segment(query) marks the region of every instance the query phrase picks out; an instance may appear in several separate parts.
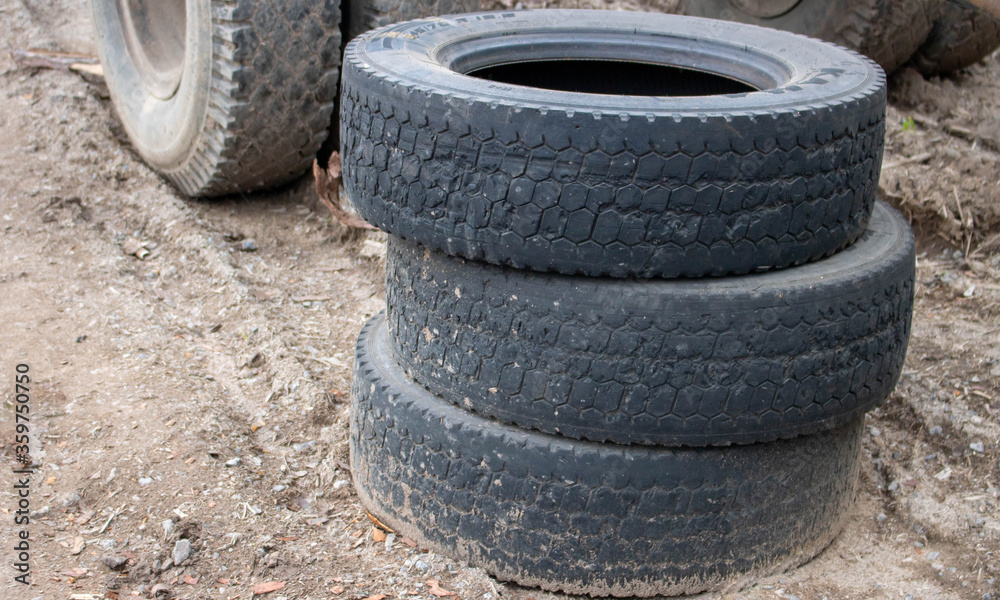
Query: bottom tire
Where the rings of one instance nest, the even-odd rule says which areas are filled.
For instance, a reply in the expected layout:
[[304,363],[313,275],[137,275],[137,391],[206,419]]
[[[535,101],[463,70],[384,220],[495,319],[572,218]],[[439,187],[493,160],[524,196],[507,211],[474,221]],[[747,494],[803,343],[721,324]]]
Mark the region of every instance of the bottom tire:
[[568,593],[621,596],[675,595],[722,589],[801,564],[822,550],[840,530],[850,507],[857,478],[863,417],[828,432],[769,443],[720,448],[671,448],[617,445],[573,440],[499,424],[444,402],[407,378],[393,358],[383,315],[370,320],[359,336],[352,390],[350,452],[354,484],[363,504],[389,526],[423,545],[483,568],[502,580]]

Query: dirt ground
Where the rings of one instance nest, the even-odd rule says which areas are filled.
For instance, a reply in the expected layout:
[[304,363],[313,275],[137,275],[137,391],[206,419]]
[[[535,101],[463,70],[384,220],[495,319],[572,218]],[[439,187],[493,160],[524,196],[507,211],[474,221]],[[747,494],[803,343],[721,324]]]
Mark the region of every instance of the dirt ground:
[[[346,232],[330,219],[307,179],[273,193],[211,201],[183,200],[130,152],[102,85],[65,71],[18,68],[4,49],[0,57],[0,373],[2,379],[0,511],[0,597],[18,599],[129,598],[168,590],[178,598],[251,599],[253,586],[269,582],[285,583],[265,599],[433,599],[431,579],[463,600],[555,600],[561,596],[499,583],[483,573],[394,538],[377,541],[350,485],[347,463],[347,399],[354,342],[363,322],[384,303],[379,236]],[[868,417],[857,503],[846,529],[825,552],[803,567],[727,594],[724,598],[1000,598],[1000,185],[1000,61],[996,56],[952,78],[925,80],[911,70],[893,78],[882,193],[910,217],[919,237],[916,313],[908,360],[899,387],[885,406]],[[94,52],[85,0],[0,0],[0,45]],[[14,442],[15,366],[29,364],[32,454],[38,464],[30,480],[30,587],[15,582],[16,512]],[[190,556],[176,566],[172,555],[180,538],[191,541]]]

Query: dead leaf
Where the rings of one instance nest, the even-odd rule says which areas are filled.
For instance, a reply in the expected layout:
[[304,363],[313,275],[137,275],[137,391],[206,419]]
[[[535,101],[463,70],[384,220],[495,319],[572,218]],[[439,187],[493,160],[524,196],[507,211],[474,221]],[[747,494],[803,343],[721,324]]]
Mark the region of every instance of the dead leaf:
[[218,577],[217,582],[223,585],[228,585],[231,581],[227,578],[219,578]]
[[318,162],[314,160],[313,171],[317,194],[320,200],[338,222],[346,226],[360,229],[373,230],[378,229],[365,221],[345,210],[340,204],[341,166],[340,154],[335,152],[330,155],[327,169],[323,169]]
[[436,597],[457,596],[456,592],[445,590],[439,586],[439,580],[435,579],[430,579],[425,582],[429,587],[428,592]]
[[195,577],[189,574],[187,574],[184,579],[184,583],[190,585],[195,585],[198,583],[199,579],[198,577]]
[[78,555],[86,547],[86,543],[85,539],[81,536],[76,536],[73,540],[71,548],[71,555]]
[[78,525],[83,525],[89,521],[95,514],[95,510],[86,510],[74,521]]
[[413,540],[408,537],[404,536],[401,540],[403,544],[412,548],[415,548],[418,544]]
[[263,582],[252,587],[252,595],[262,595],[285,588],[286,582],[282,581],[272,581],[270,582]]
[[283,541],[281,542],[290,541],[296,541],[300,538],[292,536],[283,536],[285,537],[280,537],[274,538],[278,541]]
[[54,476],[50,476],[44,480],[44,484],[51,484],[57,481],[57,478]]
[[331,593],[338,595],[344,592],[345,588],[341,586],[338,585],[331,588]]
[[394,533],[394,530],[383,523],[377,518],[370,513],[366,512],[366,515],[376,527],[382,530],[387,533]]
[[378,542],[382,542],[387,538],[386,533],[376,527],[372,527],[372,537],[373,541]]
[[364,600],[383,600],[388,597],[387,596],[386,594],[376,594],[363,599]]

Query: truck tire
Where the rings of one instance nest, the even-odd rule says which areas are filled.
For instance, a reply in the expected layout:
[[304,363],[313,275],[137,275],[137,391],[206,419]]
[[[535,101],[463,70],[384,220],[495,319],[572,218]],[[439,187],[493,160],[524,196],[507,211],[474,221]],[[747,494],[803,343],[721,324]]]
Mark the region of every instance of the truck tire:
[[950,73],[974,64],[988,55],[1000,46],[1000,21],[987,12],[961,0],[947,0],[941,17],[936,21],[932,30],[913,58],[913,62],[921,73],[928,76]]
[[348,32],[351,39],[367,31],[387,25],[417,18],[477,11],[481,9],[481,0],[346,0],[347,5]]
[[496,420],[567,437],[627,444],[688,445],[696,446],[754,443],[812,433],[846,423],[881,404],[893,390],[905,359],[913,304],[914,241],[905,219],[881,202],[863,239],[830,258],[807,265],[768,273],[718,279],[637,281],[541,274],[464,261],[390,238],[387,266],[387,316],[395,357],[409,376],[449,402]]
[[926,37],[940,11],[942,0],[685,0],[682,5],[682,13],[690,15],[724,19],[785,30],[833,42],[862,53],[879,63],[887,73],[891,73],[910,58]]
[[874,205],[883,149],[886,87],[883,72],[867,58],[822,42],[745,25],[680,16],[619,12],[549,10],[475,14],[398,24],[366,34],[349,43],[345,56],[341,120],[345,189],[361,216],[389,233],[464,258],[534,270],[595,276],[669,277],[737,274],[804,263],[833,253],[861,236]]
[[799,565],[821,551],[841,529],[851,504],[859,469],[862,417],[829,432],[766,444],[701,449],[628,446],[583,442],[502,425],[450,405],[410,381],[394,361],[381,315],[366,325],[358,341],[350,420],[350,470],[361,502],[389,527],[422,545],[482,568],[502,580],[574,594],[641,596],[688,594],[749,583],[752,579]]
[[279,4],[254,0],[92,0],[100,54],[110,94],[131,143],[147,163],[188,196],[212,196],[249,191],[281,184],[301,174],[310,164],[329,131],[338,84],[340,59],[339,1],[290,0]]

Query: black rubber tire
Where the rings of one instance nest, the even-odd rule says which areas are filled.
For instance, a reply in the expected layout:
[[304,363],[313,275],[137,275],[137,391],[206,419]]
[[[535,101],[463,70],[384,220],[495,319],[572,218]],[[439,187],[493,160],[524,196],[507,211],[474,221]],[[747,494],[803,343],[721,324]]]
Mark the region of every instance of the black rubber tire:
[[638,596],[685,594],[726,587],[801,564],[824,548],[840,530],[850,506],[858,473],[863,418],[830,432],[783,441],[726,448],[674,449],[615,445],[576,441],[498,424],[445,403],[407,379],[393,360],[381,315],[366,325],[359,339],[352,392],[350,446],[352,478],[362,503],[396,532],[427,546],[484,569],[501,579],[576,594]]
[[[874,203],[883,149],[886,87],[882,71],[866,58],[818,41],[745,25],[678,16],[622,12],[548,10],[475,14],[400,24],[365,34],[347,45],[340,122],[345,189],[361,216],[385,231],[456,256],[522,268],[570,274],[653,277],[723,275],[798,264],[834,253],[862,234]],[[492,65],[542,59],[589,59],[587,70],[612,57],[698,69],[755,84],[762,92],[672,98],[578,93],[502,84],[461,74]],[[659,78],[630,76],[618,62],[595,78],[584,73],[575,83],[620,89],[624,85],[733,85],[729,78],[656,70]],[[543,75],[564,72],[545,68]]]
[[[755,0],[684,0],[681,11],[685,14],[729,20],[776,28],[826,40],[860,52],[878,62],[886,72],[891,73],[908,60],[929,33],[940,10],[942,0],[801,0],[782,4],[773,0],[765,0],[760,4]],[[788,10],[774,16],[754,10],[756,6],[769,4],[794,5]]]
[[338,86],[340,60],[339,1],[290,0],[279,4],[254,0],[92,0],[99,50],[109,91],[119,116],[137,152],[153,168],[188,196],[213,196],[259,189],[287,182],[307,169],[328,134]]
[[481,0],[345,0],[348,4],[347,13],[349,20],[349,37],[353,38],[367,31],[387,25],[418,18],[478,11],[481,7]]
[[390,238],[387,266],[387,314],[395,356],[406,373],[432,392],[453,403],[492,419],[569,437],[626,444],[691,445],[695,446],[754,443],[811,433],[847,423],[884,402],[894,387],[904,363],[912,315],[915,260],[913,235],[902,215],[880,202],[868,232],[858,242],[830,258],[807,265],[768,273],[718,279],[651,281],[627,281],[542,274],[469,262]]
[[935,22],[934,27],[925,41],[913,57],[914,64],[922,74],[930,76],[950,73],[974,64],[988,55],[1000,46],[1000,22],[990,14],[962,0],[947,0],[941,17]]

